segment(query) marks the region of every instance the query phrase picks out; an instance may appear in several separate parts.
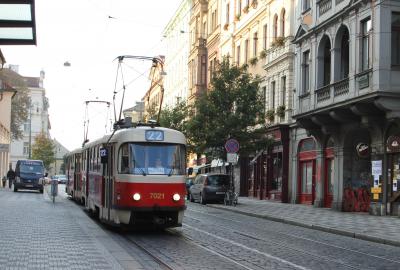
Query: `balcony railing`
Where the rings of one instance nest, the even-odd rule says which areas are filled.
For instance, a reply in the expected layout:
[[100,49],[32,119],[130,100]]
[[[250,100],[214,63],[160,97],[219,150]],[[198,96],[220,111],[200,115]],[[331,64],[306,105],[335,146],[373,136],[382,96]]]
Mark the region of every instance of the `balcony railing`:
[[332,0],[322,0],[318,2],[318,7],[320,17],[322,15],[331,9],[332,5]]
[[317,100],[317,102],[321,102],[330,99],[330,91],[331,85],[326,85],[316,90],[315,92]]
[[347,78],[340,81],[336,82],[333,84],[334,90],[334,95],[335,97],[338,96],[345,94],[347,94],[349,91],[349,78]]
[[344,1],[345,0],[336,0],[336,5],[337,5]]
[[283,55],[287,53],[291,52],[291,46],[290,48],[292,37],[286,37],[284,40],[282,45],[276,45],[267,50],[266,54],[265,63],[267,65]]

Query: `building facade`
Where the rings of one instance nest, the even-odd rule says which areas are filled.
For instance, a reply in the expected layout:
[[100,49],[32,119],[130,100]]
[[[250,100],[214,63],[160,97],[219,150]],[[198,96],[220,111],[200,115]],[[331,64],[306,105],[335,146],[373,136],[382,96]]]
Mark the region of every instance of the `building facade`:
[[144,117],[146,121],[151,120],[156,120],[162,105],[164,97],[164,89],[163,85],[164,75],[164,66],[165,56],[157,56],[158,61],[153,61],[149,76],[150,86],[146,93],[142,99],[142,102],[144,102],[144,109],[145,107]]
[[165,68],[166,75],[164,79],[164,96],[163,107],[173,108],[178,102],[187,100],[188,90],[188,79],[189,75],[188,68],[189,46],[189,41],[190,37],[189,22],[191,14],[192,0],[183,0],[178,8],[176,12],[167,25],[163,33],[166,45]]
[[188,103],[192,105],[196,98],[196,97],[207,90],[207,64],[208,60],[207,45],[207,24],[208,4],[208,0],[193,0],[192,3],[189,24],[190,35],[189,42],[189,48],[188,69],[189,73],[188,84]]
[[64,156],[69,153],[69,150],[63,146],[60,142],[55,139],[53,139],[54,149],[54,155],[55,159],[53,163],[50,166],[51,168],[49,172],[49,175],[54,175],[65,174]]
[[[11,132],[11,111],[12,99],[16,92],[11,86],[0,80],[0,179],[7,175],[8,168],[10,159],[10,154]],[[3,66],[5,62],[5,59],[0,49],[0,65]]]
[[292,178],[292,202],[311,204],[318,207],[330,207],[334,209],[346,211],[364,211],[379,215],[392,214],[397,215],[400,195],[397,185],[400,180],[399,167],[399,116],[400,80],[398,67],[400,63],[400,5],[398,1],[304,0],[297,6],[295,18],[299,18],[294,42],[295,46],[295,88],[296,92],[294,117],[298,128],[294,128],[291,135],[293,147]]
[[[50,124],[48,111],[49,103],[43,83],[45,74],[42,70],[39,77],[23,77],[28,88],[28,94],[31,101],[31,105],[29,109],[27,122],[21,127],[23,130],[23,138],[19,140],[13,140],[11,143],[11,161],[14,169],[17,161],[18,160],[31,158],[31,149],[35,141],[35,137],[41,133],[45,134],[50,139],[49,129],[50,131]],[[18,67],[14,66],[10,66],[14,71],[18,73]]]

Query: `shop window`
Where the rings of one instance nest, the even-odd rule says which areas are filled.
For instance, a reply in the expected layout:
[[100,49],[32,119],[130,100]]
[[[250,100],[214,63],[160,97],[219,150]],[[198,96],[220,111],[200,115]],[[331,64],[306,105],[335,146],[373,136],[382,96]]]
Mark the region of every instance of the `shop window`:
[[301,165],[301,193],[304,194],[311,194],[312,192],[312,181],[313,165],[312,161],[308,161],[306,162],[302,162]]
[[299,152],[302,152],[316,150],[316,147],[314,139],[311,138],[303,140],[300,144]]

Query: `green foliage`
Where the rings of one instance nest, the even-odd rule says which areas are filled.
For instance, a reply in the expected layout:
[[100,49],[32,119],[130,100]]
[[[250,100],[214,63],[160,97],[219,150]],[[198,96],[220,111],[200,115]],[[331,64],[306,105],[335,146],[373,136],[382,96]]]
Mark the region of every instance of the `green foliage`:
[[160,114],[160,121],[159,121],[161,126],[169,128],[178,130],[182,132],[185,132],[186,128],[186,121],[188,114],[188,106],[187,106],[185,101],[181,101],[177,103],[175,107],[171,108],[172,107],[167,107],[162,110]]
[[35,141],[33,145],[32,146],[32,159],[42,160],[46,169],[49,170],[50,168],[50,164],[54,163],[55,160],[54,145],[52,140],[46,137],[46,136],[43,132],[35,137]]
[[0,69],[0,79],[5,83],[14,88],[17,92],[15,96],[13,97],[11,107],[11,131],[12,139],[14,140],[23,139],[23,132],[22,128],[21,128],[28,118],[30,102],[30,98],[28,94],[28,90],[25,82],[22,76],[9,69]]
[[268,50],[264,49],[260,52],[260,57],[261,59],[265,59],[267,55],[267,51]]
[[275,113],[273,109],[271,109],[267,111],[266,114],[266,118],[271,122],[275,121],[274,120]]
[[250,65],[255,66],[257,64],[258,60],[258,58],[256,57],[254,57],[249,60]]
[[276,113],[277,115],[278,116],[282,118],[285,116],[285,109],[286,109],[284,105],[280,105],[282,106],[278,106]]
[[248,73],[246,66],[232,66],[227,58],[223,60],[211,81],[211,89],[207,92],[199,96],[191,110],[189,110],[189,120],[187,124],[187,130],[186,134],[193,147],[194,153],[204,153],[208,157],[225,159],[225,151],[224,144],[230,138],[234,138],[238,140],[240,144],[240,154],[246,156],[259,150],[264,149],[268,146],[270,142],[265,136],[266,128],[265,124],[263,95],[259,90],[259,77],[254,77]]
[[277,37],[271,44],[272,47],[280,47],[284,46],[285,40],[285,38],[283,37]]
[[159,107],[154,103],[150,105],[147,110],[147,120],[156,120],[158,117],[158,113]]

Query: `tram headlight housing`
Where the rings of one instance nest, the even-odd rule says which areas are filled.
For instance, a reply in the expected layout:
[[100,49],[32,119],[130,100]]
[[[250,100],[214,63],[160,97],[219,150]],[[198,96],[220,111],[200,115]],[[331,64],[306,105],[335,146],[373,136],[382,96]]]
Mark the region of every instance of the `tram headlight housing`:
[[180,200],[181,196],[177,193],[175,193],[172,198],[174,199],[172,200],[176,202]]
[[138,193],[134,193],[136,194],[133,194],[132,198],[133,196],[133,200],[138,201],[141,199],[141,195]]

